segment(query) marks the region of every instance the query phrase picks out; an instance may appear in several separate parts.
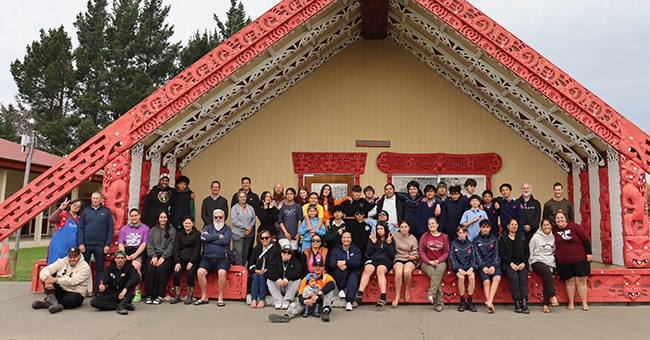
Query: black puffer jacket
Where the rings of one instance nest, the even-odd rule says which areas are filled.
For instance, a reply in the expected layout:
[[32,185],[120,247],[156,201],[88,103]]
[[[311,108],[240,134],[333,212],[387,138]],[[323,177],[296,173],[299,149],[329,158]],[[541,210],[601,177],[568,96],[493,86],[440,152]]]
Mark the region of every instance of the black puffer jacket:
[[529,254],[529,248],[528,243],[525,238],[525,233],[518,231],[514,240],[510,239],[507,232],[500,236],[499,241],[499,254],[501,258],[501,264],[502,270],[510,266],[511,262],[517,265],[524,263],[528,266]]

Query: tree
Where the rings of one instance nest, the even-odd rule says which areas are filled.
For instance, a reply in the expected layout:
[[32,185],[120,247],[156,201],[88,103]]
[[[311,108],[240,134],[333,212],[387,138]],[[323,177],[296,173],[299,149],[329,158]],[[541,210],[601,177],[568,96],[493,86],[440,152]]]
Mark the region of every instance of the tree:
[[231,6],[226,15],[227,19],[225,23],[221,22],[217,15],[213,13],[213,17],[219,30],[215,29],[212,33],[206,30],[202,35],[197,31],[194,36],[190,37],[187,45],[180,53],[180,61],[179,66],[181,70],[186,69],[202,57],[211,51],[223,42],[239,31],[251,22],[250,16],[247,18],[244,7],[242,3],[237,4],[237,0],[231,0]]
[[106,37],[106,33],[109,17],[107,10],[107,0],[89,0],[87,4],[87,12],[78,14],[74,25],[77,29],[77,35],[79,44],[74,53],[77,67],[76,76],[77,93],[74,99],[74,104],[78,114],[82,117],[92,117],[95,122],[103,126],[111,122],[106,95],[108,76],[108,43]]
[[[74,73],[71,40],[62,26],[57,29],[40,30],[40,41],[35,41],[27,47],[27,53],[22,61],[16,60],[11,64],[11,72],[19,91],[17,99],[27,106],[26,110],[30,112],[30,117],[34,119],[34,123],[38,134],[43,141],[59,149],[71,146],[72,132],[65,122],[72,109],[72,99],[74,95]],[[53,152],[60,155],[60,152]]]
[[19,113],[13,104],[10,104],[6,106],[2,103],[0,103],[0,137],[17,143],[20,141],[17,130],[13,122],[17,122]]

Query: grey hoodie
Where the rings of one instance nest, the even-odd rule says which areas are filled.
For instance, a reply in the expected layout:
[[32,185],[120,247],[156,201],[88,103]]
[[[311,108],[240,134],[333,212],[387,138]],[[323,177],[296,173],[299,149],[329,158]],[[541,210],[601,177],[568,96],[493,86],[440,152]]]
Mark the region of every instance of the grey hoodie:
[[556,248],[554,235],[552,233],[548,236],[544,234],[542,228],[539,228],[530,240],[529,245],[530,252],[529,263],[531,266],[534,263],[539,262],[543,263],[550,267],[556,267],[555,256],[555,252]]

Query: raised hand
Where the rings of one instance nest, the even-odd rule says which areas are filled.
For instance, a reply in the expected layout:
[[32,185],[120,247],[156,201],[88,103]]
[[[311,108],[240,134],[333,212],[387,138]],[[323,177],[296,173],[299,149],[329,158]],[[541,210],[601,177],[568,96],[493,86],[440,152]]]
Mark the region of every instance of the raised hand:
[[65,210],[70,202],[70,200],[66,197],[64,201],[61,204],[59,208],[63,211],[64,210]]

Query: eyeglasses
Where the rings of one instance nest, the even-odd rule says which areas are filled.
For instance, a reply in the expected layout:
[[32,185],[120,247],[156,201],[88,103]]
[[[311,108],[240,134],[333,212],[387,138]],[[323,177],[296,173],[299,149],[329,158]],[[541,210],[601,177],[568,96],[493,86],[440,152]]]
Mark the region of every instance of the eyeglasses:
[[293,254],[292,253],[291,251],[282,251],[282,254],[289,255]]
[[222,216],[215,216],[214,218],[218,220],[221,219],[225,218]]
[[267,240],[271,237],[260,237],[261,240]]
[[316,239],[312,240],[312,243],[321,243],[321,240],[319,239]]
[[355,213],[355,215],[359,216],[363,216],[365,214],[363,213]]
[[380,213],[377,215],[382,216],[387,216],[387,214],[385,213]]

